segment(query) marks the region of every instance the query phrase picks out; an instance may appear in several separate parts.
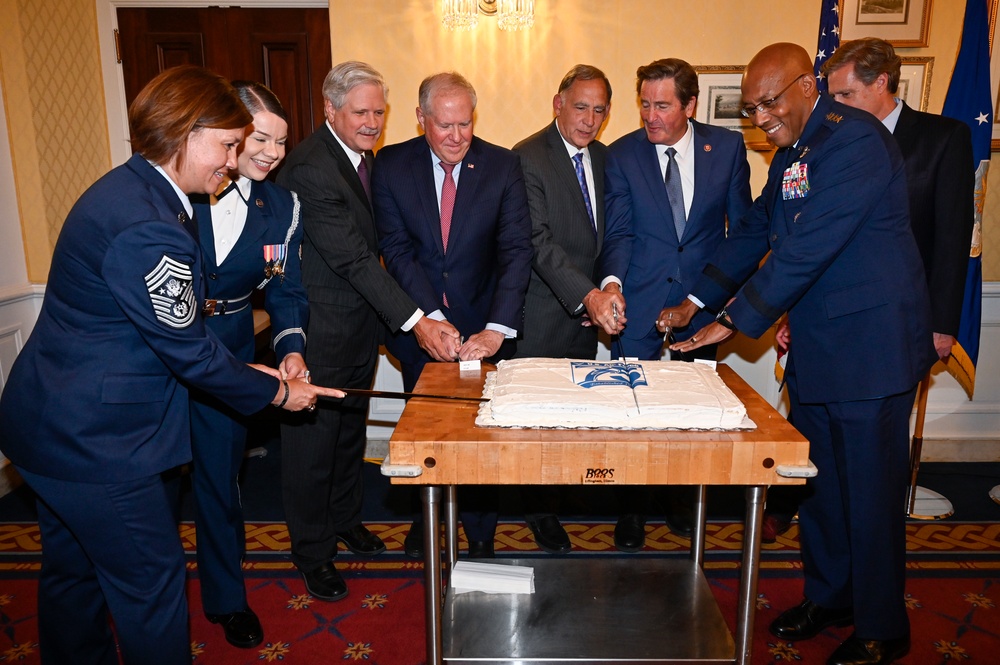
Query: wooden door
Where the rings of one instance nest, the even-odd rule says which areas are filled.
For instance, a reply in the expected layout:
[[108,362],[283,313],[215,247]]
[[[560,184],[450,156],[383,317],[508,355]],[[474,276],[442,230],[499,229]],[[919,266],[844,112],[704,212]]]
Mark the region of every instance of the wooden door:
[[322,82],[331,67],[331,52],[328,10],[303,8],[273,9],[229,7],[202,8],[121,8],[117,9],[120,57],[122,61],[126,100],[129,105],[144,85],[164,69],[183,64],[194,64],[208,68],[231,80],[243,79],[262,82],[274,91],[286,109],[289,119],[288,150],[310,134],[323,119]]

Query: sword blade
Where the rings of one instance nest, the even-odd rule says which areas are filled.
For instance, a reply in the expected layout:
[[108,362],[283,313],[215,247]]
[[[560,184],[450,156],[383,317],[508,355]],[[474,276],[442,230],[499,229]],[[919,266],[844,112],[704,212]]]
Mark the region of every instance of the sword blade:
[[[378,390],[335,388],[349,395],[371,397],[380,397],[394,399],[424,398],[456,401],[475,402],[480,402],[489,401],[488,397],[466,397],[450,395],[424,394],[408,392],[401,392]],[[319,398],[334,399],[326,396],[320,395]]]

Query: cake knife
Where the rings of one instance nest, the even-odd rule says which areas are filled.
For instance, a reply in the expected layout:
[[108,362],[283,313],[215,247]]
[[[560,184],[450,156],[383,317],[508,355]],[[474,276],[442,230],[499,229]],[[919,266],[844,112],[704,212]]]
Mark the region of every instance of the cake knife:
[[[403,392],[376,390],[341,388],[335,388],[348,395],[370,397],[380,397],[394,399],[425,398],[456,401],[479,402],[490,401],[489,397],[466,397],[450,395],[427,394],[408,392]],[[322,395],[317,396],[326,399],[341,399]]]

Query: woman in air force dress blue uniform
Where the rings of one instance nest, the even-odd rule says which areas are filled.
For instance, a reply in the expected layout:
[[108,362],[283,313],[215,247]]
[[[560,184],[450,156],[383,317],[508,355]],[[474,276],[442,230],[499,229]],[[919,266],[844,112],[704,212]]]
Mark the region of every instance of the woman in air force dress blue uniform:
[[[271,320],[272,342],[282,376],[296,378],[305,376],[304,352],[308,302],[301,280],[300,257],[302,230],[299,220],[299,203],[293,193],[264,179],[284,158],[288,119],[277,97],[261,83],[239,81],[232,84],[253,117],[238,150],[237,171],[223,183],[217,196],[198,195],[191,198],[199,225],[207,302],[206,325],[239,360],[252,363],[255,349],[253,312],[249,302],[255,288],[263,291],[265,308]],[[257,616],[248,605],[242,567],[245,550],[245,532],[237,478],[246,446],[246,425],[240,415],[215,398],[196,390],[192,392],[192,452],[194,461],[192,483],[196,507],[197,556],[203,608],[209,620],[222,626],[227,640],[236,647],[250,648],[263,642],[263,629]]]
[[237,412],[250,414],[271,404],[295,411],[313,406],[319,395],[343,396],[300,380],[282,380],[237,360],[207,332],[200,310],[202,266],[188,195],[215,192],[228,170],[236,166],[236,149],[251,118],[228,82],[204,69],[188,66],[163,71],[144,88],[128,109],[134,156],[101,178],[81,196],[66,218],[54,251],[44,302],[33,331],[12,368],[0,402],[3,451],[36,494],[43,553],[39,584],[38,620],[41,663],[111,664],[121,662],[146,665],[190,663],[190,652],[183,552],[160,473],[190,460],[189,386],[215,396]]

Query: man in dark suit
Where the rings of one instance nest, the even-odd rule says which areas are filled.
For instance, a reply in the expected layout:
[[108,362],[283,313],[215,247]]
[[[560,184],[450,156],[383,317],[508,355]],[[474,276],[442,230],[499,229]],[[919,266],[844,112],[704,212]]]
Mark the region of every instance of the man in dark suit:
[[[749,168],[742,134],[693,121],[699,91],[697,73],[683,60],[668,57],[637,69],[637,91],[640,98],[643,127],[615,141],[609,148],[606,176],[607,229],[602,264],[606,274],[624,280],[623,290],[627,296],[629,322],[619,338],[625,355],[643,360],[660,360],[665,336],[654,326],[662,309],[680,303],[726,235],[726,222],[735,223],[750,206]],[[625,552],[642,549],[645,537],[645,516],[640,506],[642,492],[624,492],[632,495],[614,531],[617,547]],[[667,491],[667,522],[672,530],[686,536],[692,533],[690,490],[680,488]],[[674,360],[715,359],[717,348],[709,345],[692,354],[670,354]],[[686,339],[697,328],[712,320],[707,312],[698,314],[689,329],[674,330],[678,340]]]
[[[828,665],[892,663],[909,649],[909,627],[904,600],[905,568],[905,525],[902,507],[906,492],[909,419],[918,382],[935,360],[928,294],[919,252],[910,229],[904,162],[893,137],[870,115],[818,95],[810,55],[795,43],[766,46],[748,65],[742,82],[743,111],[779,148],[773,159],[765,187],[748,214],[732,226],[726,240],[693,291],[698,300],[717,312],[717,320],[671,348],[685,352],[726,339],[737,330],[758,338],[787,310],[793,343],[786,370],[792,422],[810,440],[810,458],[819,469],[799,512],[805,583],[805,601],[781,614],[769,627],[778,638],[791,641],[810,638],[829,626],[854,624],[856,631],[829,656]],[[674,321],[687,321],[697,306],[690,300],[666,313]]]
[[930,294],[935,347],[941,360],[949,356],[959,327],[974,221],[973,195],[975,184],[970,130],[966,124],[950,118],[914,110],[896,96],[902,62],[890,44],[878,38],[864,38],[843,43],[823,67],[833,100],[873,113],[893,134],[903,155],[907,177],[911,226],[922,257]]
[[[598,263],[605,231],[604,199],[604,169],[607,147],[595,140],[610,110],[611,84],[602,71],[590,65],[576,65],[563,77],[553,101],[555,121],[518,144],[513,149],[521,158],[532,221],[533,267],[525,301],[524,327],[517,341],[515,357],[581,358],[596,358],[598,325],[611,334],[617,334],[625,323],[625,302],[617,282],[611,282],[605,291],[600,288],[602,277]],[[529,487],[524,493],[532,511],[525,518],[540,548],[553,553],[566,553],[572,546],[554,511],[558,500],[557,491]],[[550,511],[539,512],[543,506]]]
[[[331,69],[323,84],[325,123],[291,152],[277,183],[297,193],[301,201],[303,232],[302,279],[308,293],[310,312],[305,359],[317,384],[347,388],[371,388],[384,324],[415,342],[436,359],[449,360],[459,334],[449,323],[431,320],[380,266],[368,187],[371,153],[382,132],[387,90],[380,74],[364,62],[344,62]],[[367,398],[350,397],[338,403],[323,402],[316,411],[290,419],[282,425],[282,475],[284,506],[292,545],[292,559],[303,575],[309,594],[324,600],[337,600],[347,595],[347,587],[332,563],[340,540],[355,554],[374,555],[385,550],[384,543],[361,524],[362,485],[361,470],[366,440]]]
[[[522,172],[516,154],[473,136],[473,114],[477,99],[471,84],[457,73],[431,75],[421,83],[416,114],[424,135],[383,149],[377,158],[372,183],[375,217],[386,269],[425,312],[453,323],[465,340],[452,351],[463,360],[495,360],[511,356],[514,339],[522,325],[524,298],[531,270],[531,225]],[[408,336],[396,335],[388,341],[388,349],[401,363],[405,390],[412,390],[425,364],[438,359],[420,349]],[[496,512],[462,513],[471,555],[492,556]]]

